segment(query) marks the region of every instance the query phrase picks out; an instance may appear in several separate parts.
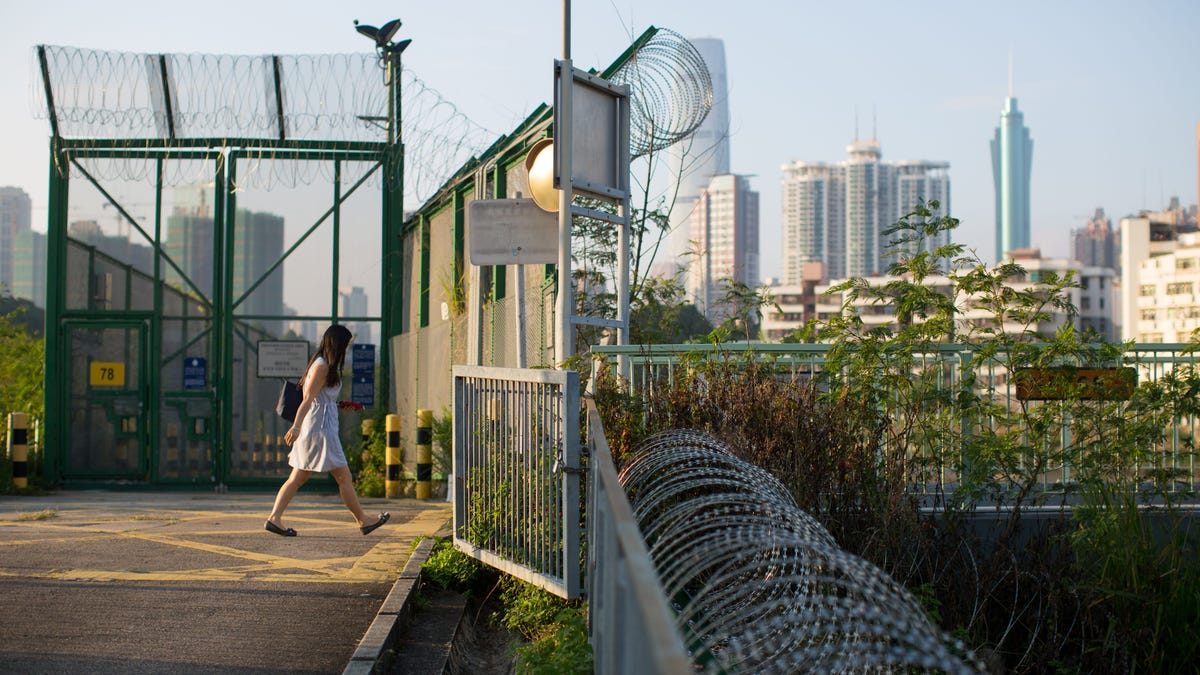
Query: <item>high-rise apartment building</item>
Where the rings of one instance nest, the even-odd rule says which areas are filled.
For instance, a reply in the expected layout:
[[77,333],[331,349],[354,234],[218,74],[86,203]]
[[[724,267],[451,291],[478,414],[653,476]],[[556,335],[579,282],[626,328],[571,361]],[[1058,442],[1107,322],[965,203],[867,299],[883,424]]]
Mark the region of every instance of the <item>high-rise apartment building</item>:
[[[238,315],[260,316],[281,315],[286,313],[283,303],[284,274],[282,266],[277,267],[263,280],[263,275],[280,259],[284,250],[284,219],[276,214],[238,209],[235,215],[233,257],[226,263],[232,267],[232,291]],[[183,188],[178,195],[173,212],[167,219],[167,239],[165,245],[166,253],[187,279],[185,281],[173,268],[165,274],[171,284],[186,292],[195,292],[210,298],[213,289],[215,224],[205,189]],[[252,318],[252,322],[275,336],[281,334],[284,322]]]
[[29,300],[39,307],[46,308],[47,238],[45,234],[30,230],[19,234],[15,239],[14,250],[14,276],[11,289],[13,297]]
[[[938,208],[932,210],[934,219],[950,214],[951,202],[949,175],[949,163],[920,160],[898,162],[890,165],[895,197],[892,201],[890,212],[881,224],[881,233],[922,203],[929,207],[930,202],[938,201]],[[880,236],[885,246],[893,250],[905,249],[911,254],[924,250],[932,253],[937,247],[950,243],[950,231],[943,231],[924,240],[924,246],[919,246],[917,241],[894,243],[895,237]],[[881,262],[881,272],[886,272],[891,260],[886,258]]]
[[1033,142],[1023,120],[1023,114],[1018,110],[1017,100],[1012,94],[1011,71],[1009,95],[1005,100],[1000,123],[991,142],[991,151],[996,202],[996,259],[1002,261],[1008,251],[1029,248],[1031,244],[1030,194]]
[[[285,313],[283,300],[284,290],[284,270],[281,264],[263,278],[269,268],[281,258],[284,250],[284,218],[276,214],[238,209],[235,218],[235,246],[233,260],[232,286],[235,300],[249,293],[234,313],[249,315],[281,315]],[[282,335],[284,322],[280,320],[253,319],[254,323],[276,336]]]
[[[339,290],[340,308],[341,317],[362,317],[369,316],[369,297],[362,287],[355,286]],[[373,344],[372,338],[371,323],[364,321],[343,321],[351,331],[357,344]]]
[[15,278],[17,238],[31,230],[31,201],[27,193],[16,187],[0,187],[0,294],[12,295]]
[[667,237],[665,254],[655,264],[655,272],[673,274],[678,265],[687,264],[689,250],[692,246],[690,228],[691,212],[701,192],[707,189],[713,176],[730,174],[729,111],[724,47],[722,40],[714,38],[697,38],[689,40],[697,49],[708,67],[713,89],[713,98],[710,112],[692,136],[677,143],[667,150],[670,181],[669,194],[675,197],[670,216],[670,233]]
[[750,189],[749,177],[728,174],[714,177],[696,201],[691,216],[691,238],[696,244],[696,252],[689,264],[687,287],[692,303],[715,325],[732,315],[729,308],[725,305],[723,281],[732,280],[754,287],[759,283],[759,194]]
[[1086,266],[1093,266],[1119,269],[1118,248],[1118,238],[1111,221],[1106,215],[1103,208],[1097,208],[1085,227],[1073,230],[1071,240],[1071,258]]
[[1200,328],[1200,232],[1190,210],[1184,210],[1175,197],[1165,211],[1145,212],[1136,217],[1123,218],[1120,222],[1121,316],[1121,339],[1139,342],[1156,343],[1188,342],[1194,329]]
[[[879,141],[854,141],[847,149],[850,159],[837,164],[797,162],[783,166],[782,199],[783,265],[782,285],[801,285],[805,263],[822,261],[827,279],[839,279],[851,276],[869,276],[885,272],[891,261],[885,256],[893,246],[894,237],[885,237],[883,233],[921,202],[939,201],[936,217],[948,214],[950,209],[949,163],[916,160],[884,164]],[[949,232],[925,243],[927,249],[949,242]]]

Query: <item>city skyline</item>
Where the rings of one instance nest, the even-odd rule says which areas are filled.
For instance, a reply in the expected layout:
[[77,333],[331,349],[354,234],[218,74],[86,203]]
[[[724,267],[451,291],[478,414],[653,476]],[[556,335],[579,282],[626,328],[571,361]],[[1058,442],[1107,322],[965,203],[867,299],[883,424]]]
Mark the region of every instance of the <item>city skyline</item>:
[[[853,132],[857,109],[874,110],[879,138],[887,140],[883,160],[935,158],[953,166],[955,216],[964,221],[954,238],[994,259],[995,206],[989,146],[1004,99],[1010,52],[1025,122],[1039,140],[1031,187],[1031,244],[1056,257],[1069,254],[1070,234],[1101,207],[1114,219],[1163,206],[1175,194],[1185,206],[1197,202],[1196,135],[1200,93],[1188,85],[1191,65],[1200,61],[1193,27],[1200,24],[1200,5],[1183,1],[1064,3],[1013,2],[1002,16],[964,3],[932,2],[914,8],[875,1],[846,8],[807,3],[679,4],[653,0],[628,6],[612,3],[573,7],[572,57],[583,68],[608,65],[650,23],[690,37],[712,36],[723,41],[729,89],[732,173],[749,176],[761,199],[762,276],[781,275],[781,165],[797,160],[836,161]],[[561,56],[561,4],[522,0],[468,11],[437,5],[398,8],[378,1],[349,10],[302,1],[284,16],[271,7],[224,4],[180,8],[179,16],[167,21],[150,2],[123,2],[121,13],[75,1],[55,8],[24,4],[4,8],[1,89],[10,103],[0,114],[6,151],[0,163],[0,184],[24,188],[33,198],[34,230],[45,231],[48,126],[30,113],[40,105],[30,54],[34,43],[66,44],[134,52],[273,53],[348,53],[370,48],[352,29],[351,19],[378,22],[398,15],[414,45],[405,53],[405,65],[470,117],[499,136],[551,96],[551,59]]]

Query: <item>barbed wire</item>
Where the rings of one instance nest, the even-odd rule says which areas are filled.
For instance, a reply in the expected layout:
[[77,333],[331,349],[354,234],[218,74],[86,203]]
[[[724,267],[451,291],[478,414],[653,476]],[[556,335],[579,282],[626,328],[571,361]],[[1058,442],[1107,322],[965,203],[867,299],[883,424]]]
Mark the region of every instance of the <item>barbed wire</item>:
[[[267,189],[334,180],[332,162],[297,159],[290,151],[253,146],[245,141],[288,139],[333,147],[345,142],[378,142],[386,139],[387,99],[386,74],[375,54],[276,55],[149,54],[44,45],[45,77],[37,50],[31,60],[30,97],[36,117],[54,120],[59,137],[79,141],[206,139],[218,144],[243,145],[249,161],[237,171],[237,188]],[[712,105],[712,84],[700,53],[681,35],[661,28],[614,74],[613,81],[631,86],[631,154],[635,157],[668,146],[696,129]],[[473,156],[477,156],[501,136],[474,121],[410,70],[402,70],[400,99],[406,199],[421,204]],[[156,163],[125,155],[89,158],[89,171],[98,179],[155,180]],[[163,179],[166,186],[189,185],[212,177],[196,175],[196,165],[165,162]],[[367,171],[342,166],[342,178]],[[386,177],[376,171],[368,180],[375,185]],[[47,105],[47,89],[54,103],[52,112]],[[219,153],[233,148],[217,146]]]
[[[187,54],[148,54],[45,46],[46,67],[59,137],[77,140],[209,139],[268,140],[283,138],[333,146],[346,142],[378,142],[386,139],[387,86],[374,54],[293,55],[271,56]],[[461,165],[500,135],[475,122],[409,69],[401,72],[401,135],[405,144],[407,197],[421,201],[429,196]],[[269,188],[277,184],[288,187],[333,179],[332,162],[296,160],[291,152],[250,147],[249,166],[239,171],[238,188]],[[139,157],[90,158],[89,165],[97,178],[141,181],[155,177],[156,165]],[[49,119],[40,62],[35,52],[30,95],[38,118]],[[189,185],[206,177],[196,177],[196,166],[167,163],[164,181],[167,185]],[[355,170],[343,165],[343,181],[353,177]]]
[[979,674],[984,667],[963,647],[929,622],[916,599],[906,589],[869,562],[840,549],[824,526],[798,507],[783,485],[769,473],[740,459],[717,438],[692,430],[668,430],[647,438],[619,476],[666,592],[677,613],[677,626],[691,646],[696,663],[715,662],[722,672],[787,673],[808,672],[821,673],[911,671]]
[[630,155],[635,158],[669,147],[696,130],[711,110],[713,99],[713,86],[708,68],[702,56],[692,43],[676,32],[660,28],[611,78],[614,83],[630,85],[631,91],[630,118]]

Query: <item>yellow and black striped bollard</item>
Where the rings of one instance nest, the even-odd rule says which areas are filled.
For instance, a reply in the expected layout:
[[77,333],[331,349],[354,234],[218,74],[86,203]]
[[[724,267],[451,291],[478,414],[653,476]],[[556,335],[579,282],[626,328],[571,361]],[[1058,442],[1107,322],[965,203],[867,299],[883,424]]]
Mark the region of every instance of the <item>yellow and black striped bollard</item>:
[[418,410],[417,419],[416,477],[416,499],[429,499],[431,495],[432,468],[431,464],[432,428],[432,410]]
[[401,419],[400,415],[390,414],[386,417],[385,429],[387,438],[385,456],[386,472],[385,483],[386,497],[392,499],[400,497],[401,487],[400,481],[401,475],[401,464],[400,437]]
[[14,412],[9,414],[8,421],[9,437],[8,441],[9,449],[9,454],[12,459],[12,476],[14,488],[25,489],[28,485],[28,446],[27,415],[23,412]]

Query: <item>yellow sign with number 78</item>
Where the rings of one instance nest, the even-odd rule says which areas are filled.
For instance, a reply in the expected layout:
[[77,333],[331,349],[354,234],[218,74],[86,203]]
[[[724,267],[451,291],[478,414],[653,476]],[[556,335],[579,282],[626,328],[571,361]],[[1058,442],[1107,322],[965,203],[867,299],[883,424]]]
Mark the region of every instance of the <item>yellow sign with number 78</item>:
[[125,364],[121,362],[92,362],[90,365],[90,386],[101,386],[119,387],[125,385]]

